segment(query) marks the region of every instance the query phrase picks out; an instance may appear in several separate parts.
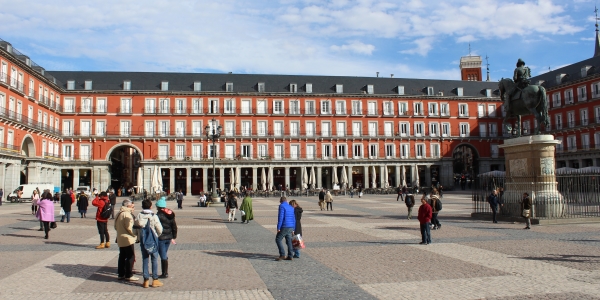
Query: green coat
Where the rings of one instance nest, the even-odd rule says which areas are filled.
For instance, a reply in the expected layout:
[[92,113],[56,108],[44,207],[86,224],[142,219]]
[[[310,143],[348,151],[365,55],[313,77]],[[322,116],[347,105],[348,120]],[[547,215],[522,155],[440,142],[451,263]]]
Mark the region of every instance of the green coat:
[[252,203],[252,199],[250,196],[246,196],[243,200],[241,205],[239,209],[245,212],[245,219],[248,220],[253,220]]

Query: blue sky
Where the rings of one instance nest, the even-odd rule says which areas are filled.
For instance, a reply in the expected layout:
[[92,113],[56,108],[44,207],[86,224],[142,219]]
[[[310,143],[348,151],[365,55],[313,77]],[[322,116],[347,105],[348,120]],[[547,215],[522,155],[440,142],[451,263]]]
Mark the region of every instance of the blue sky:
[[362,76],[375,76],[376,72],[385,77],[410,78],[460,79],[459,58],[469,54],[469,43],[472,55],[489,56],[491,81],[510,76],[518,57],[523,58],[531,68],[534,75],[592,57],[594,49],[594,7],[597,3],[592,0],[540,0],[536,1],[466,0],[355,0],[254,0],[142,1],[124,0],[48,1],[30,0],[26,1],[0,0],[1,37],[47,70],[190,72]]

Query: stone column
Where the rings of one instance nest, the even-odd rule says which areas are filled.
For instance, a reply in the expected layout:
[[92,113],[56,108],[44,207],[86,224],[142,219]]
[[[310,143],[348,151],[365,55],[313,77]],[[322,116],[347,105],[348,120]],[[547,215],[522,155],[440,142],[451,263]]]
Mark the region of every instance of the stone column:
[[205,192],[209,191],[211,187],[210,188],[210,184],[208,181],[208,169],[207,167],[203,167],[202,170],[203,174],[202,179],[203,177],[203,191]]
[[385,188],[385,184],[386,178],[384,178],[387,166],[383,165],[379,167],[380,172],[379,173],[379,185],[381,188]]
[[75,190],[79,185],[80,168],[75,168],[74,166],[73,171],[73,190]]
[[289,166],[285,166],[287,167],[284,167],[285,185],[286,190],[290,185],[290,177],[289,179],[290,174],[290,170]]
[[364,170],[363,181],[363,187],[365,188],[369,188],[371,185],[369,173],[369,166],[363,166]]
[[322,167],[320,166],[319,165],[316,169],[316,178],[317,182],[315,184],[315,188],[320,189],[322,186]]
[[219,172],[220,178],[217,188],[224,190],[225,184],[225,168],[219,168]]
[[348,165],[350,166],[347,166],[346,170],[348,182],[348,184],[347,188],[348,188],[352,187],[353,183],[352,174],[352,170],[353,166],[352,165]]
[[176,174],[175,173],[175,169],[174,167],[170,167],[169,170],[170,179],[169,182],[169,187],[170,193],[172,193],[176,192],[175,187],[175,178]]
[[191,167],[186,167],[186,195],[188,196],[192,195],[191,190],[191,184],[192,180]]
[[258,185],[258,179],[257,181],[258,174],[257,167],[252,167],[252,189],[255,190],[257,189]]

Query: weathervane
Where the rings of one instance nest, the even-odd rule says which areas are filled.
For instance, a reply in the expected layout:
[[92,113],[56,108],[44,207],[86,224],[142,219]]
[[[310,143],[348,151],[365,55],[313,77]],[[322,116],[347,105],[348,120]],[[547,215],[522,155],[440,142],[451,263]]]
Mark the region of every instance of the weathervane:
[[596,24],[595,25],[596,29],[595,29],[597,33],[599,31],[598,26],[599,28],[598,24],[598,20],[600,20],[598,17],[598,10],[596,5],[595,7],[595,11],[594,9],[595,15]]

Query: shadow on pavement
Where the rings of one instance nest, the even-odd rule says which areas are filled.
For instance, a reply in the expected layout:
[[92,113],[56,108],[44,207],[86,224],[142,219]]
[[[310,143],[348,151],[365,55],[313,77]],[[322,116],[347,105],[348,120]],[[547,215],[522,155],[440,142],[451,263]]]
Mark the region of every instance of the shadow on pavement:
[[[63,242],[51,241],[47,241],[44,243],[52,245],[60,245],[67,246],[78,247],[92,249],[96,246],[90,245],[76,244]],[[52,238],[52,236],[49,237]]]
[[117,267],[103,267],[87,265],[79,264],[54,264],[46,267],[62,274],[65,276],[104,282],[112,282],[116,281],[117,273]]
[[204,253],[206,253],[206,254],[226,257],[230,257],[234,258],[235,257],[249,259],[270,260],[274,260],[277,256],[260,253],[249,253],[233,251],[219,251],[213,252],[209,251]]
[[547,254],[550,256],[538,257],[520,257],[521,259],[534,260],[543,261],[547,261],[566,262],[589,263],[596,263],[600,262],[600,256],[586,255],[557,255]]
[[7,236],[23,238],[42,238],[44,237],[44,233],[42,232],[41,231],[39,236],[22,235],[20,234],[3,234],[3,236]]

